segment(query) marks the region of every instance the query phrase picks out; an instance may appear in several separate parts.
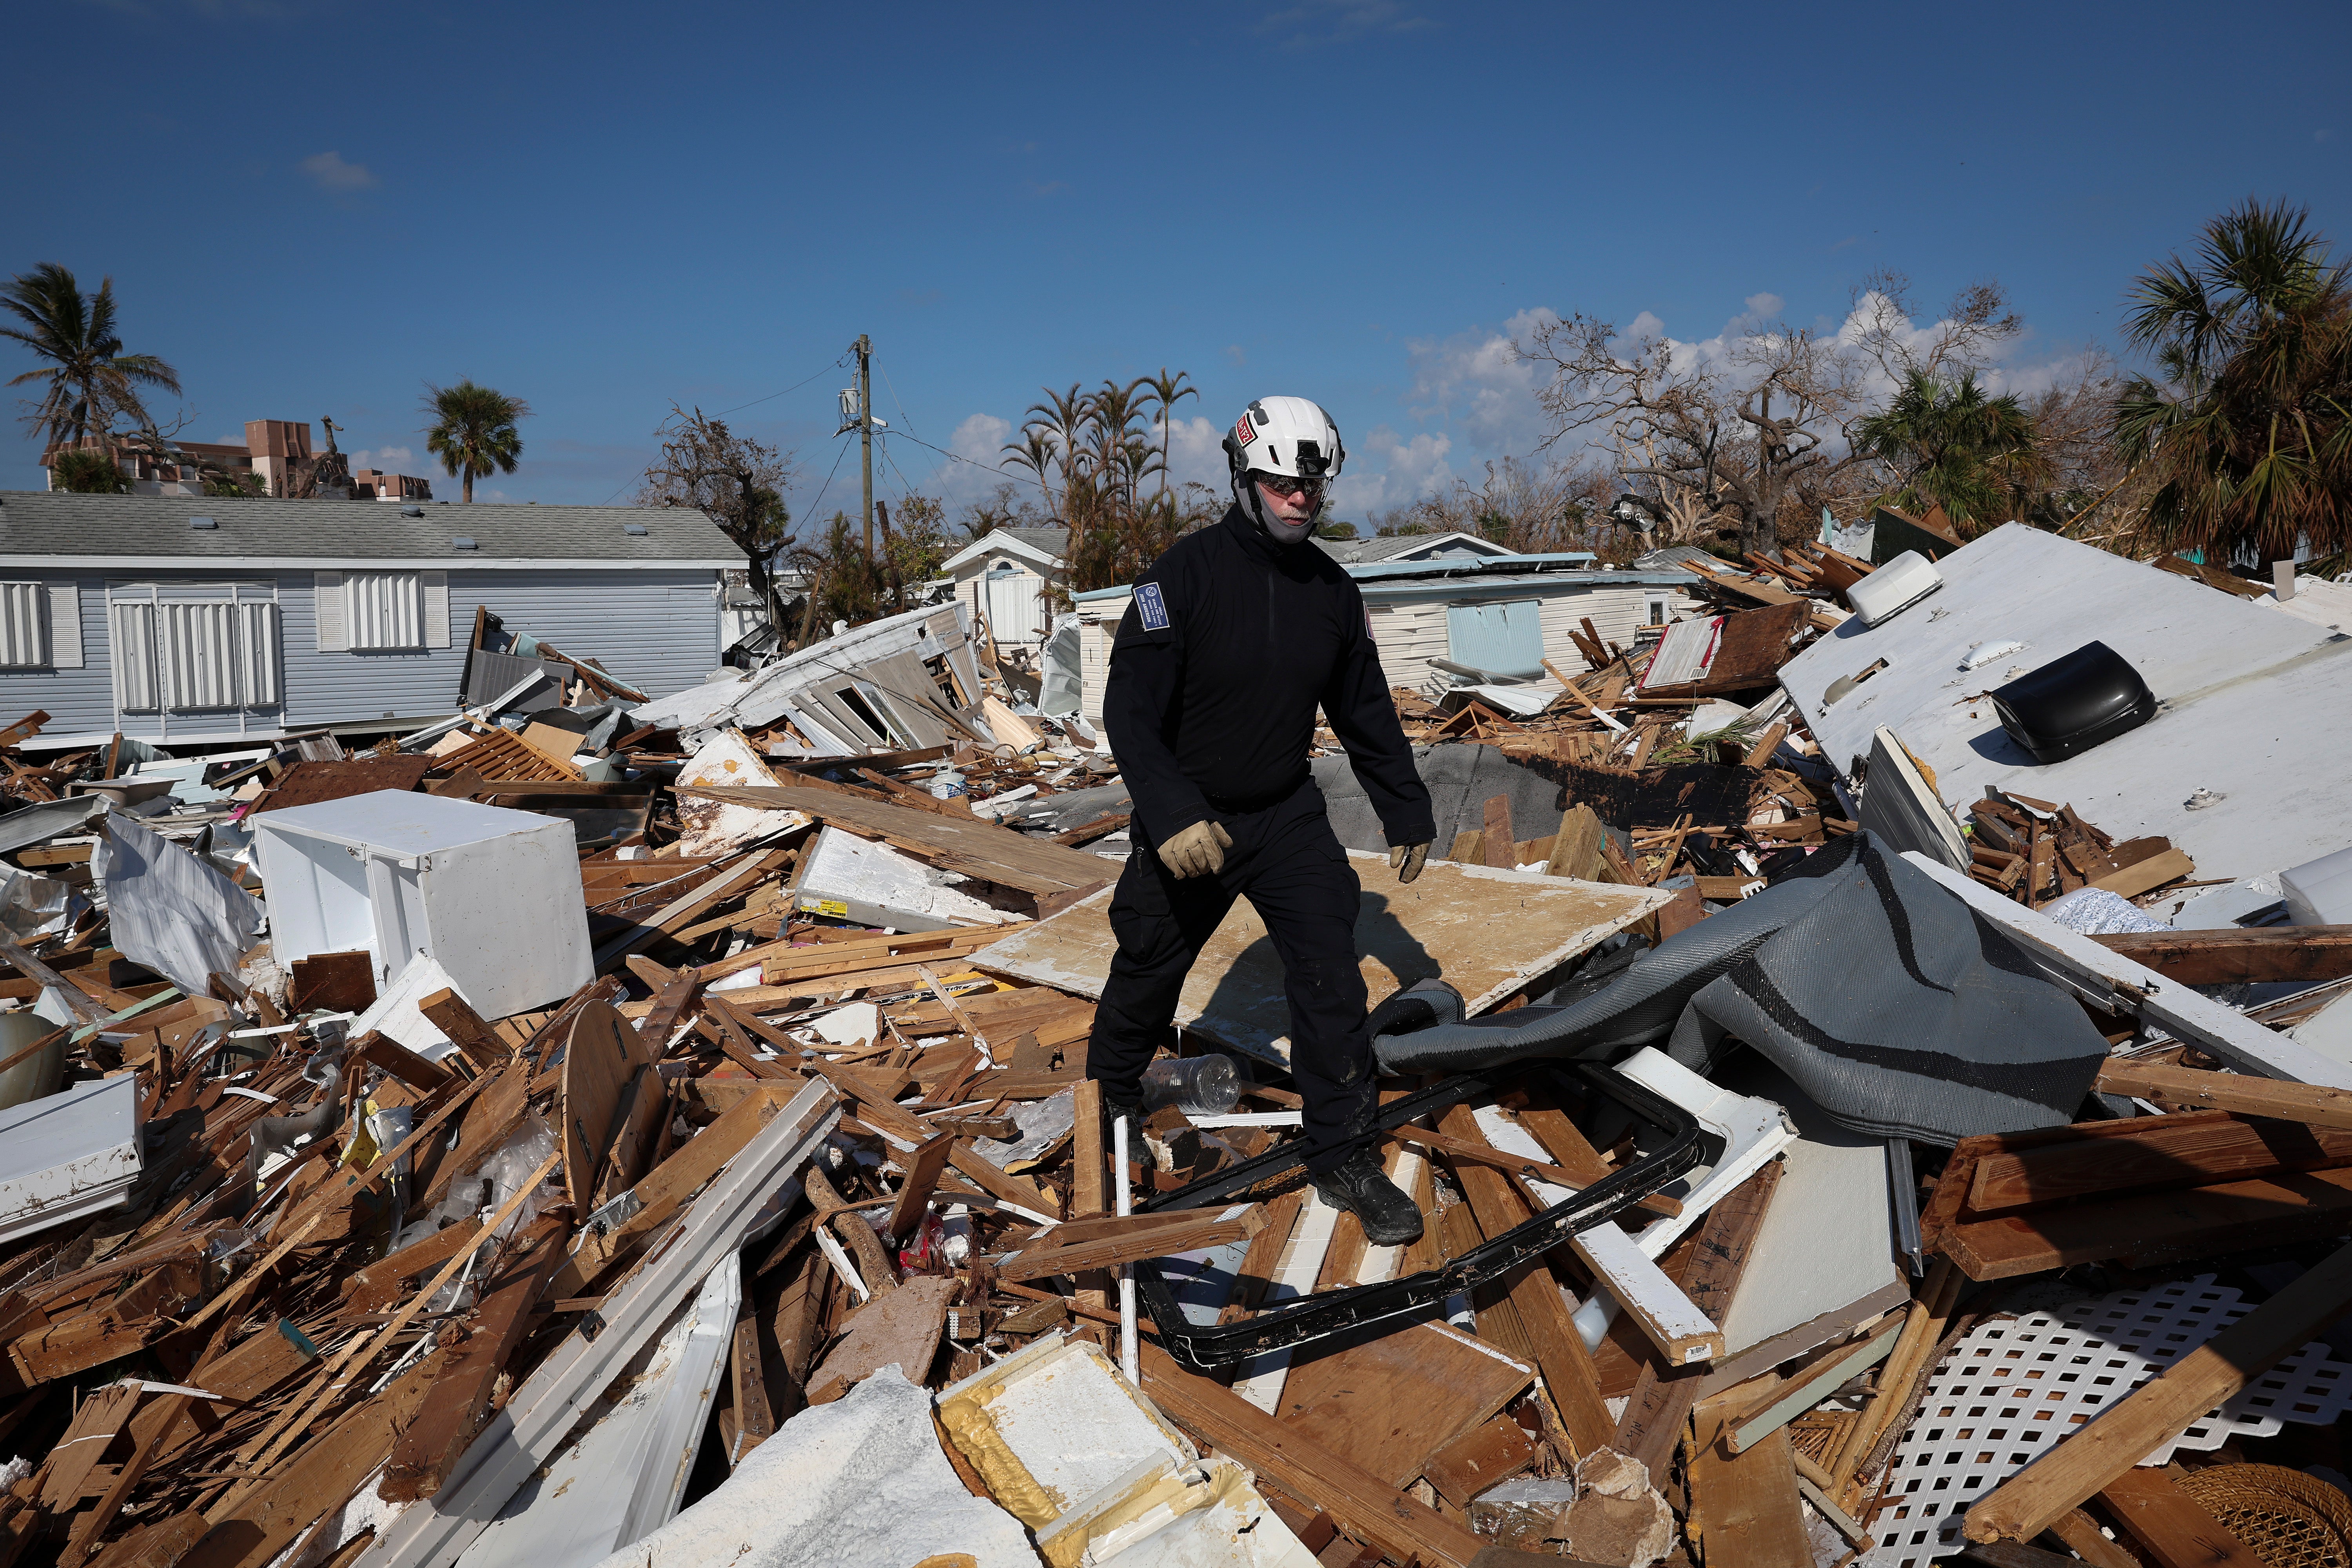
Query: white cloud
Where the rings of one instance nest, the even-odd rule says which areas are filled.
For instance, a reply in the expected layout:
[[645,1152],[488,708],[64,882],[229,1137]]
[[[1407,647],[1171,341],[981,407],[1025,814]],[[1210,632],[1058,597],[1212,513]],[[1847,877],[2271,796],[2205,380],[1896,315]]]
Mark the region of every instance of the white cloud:
[[1242,347],[1238,343],[1227,345],[1222,352],[1229,362],[1237,368],[1247,364],[1247,357]]
[[1542,381],[1537,366],[1520,359],[1513,345],[1559,317],[1546,307],[1519,311],[1498,328],[1475,328],[1443,340],[1413,340],[1407,346],[1413,381],[1412,416],[1423,425],[1436,420],[1460,434],[1470,447],[1497,455],[1529,451],[1545,435],[1544,418],[1535,398]]
[[[1223,448],[1223,426],[1213,425],[1207,417],[1196,416],[1188,420],[1180,416],[1171,422],[1167,432],[1171,486],[1180,486],[1190,481],[1207,485],[1213,491],[1224,492],[1229,487],[1229,466]],[[1155,440],[1159,435],[1156,418],[1150,434]]]
[[1780,296],[1766,291],[1748,296],[1745,301],[1748,312],[1751,316],[1761,319],[1777,316],[1785,309],[1785,301]]
[[[908,474],[920,490],[938,496],[952,517],[967,505],[991,498],[1000,483],[1010,481],[1019,485],[1023,468],[1001,466],[1005,457],[1001,447],[1013,437],[1016,429],[1011,420],[985,413],[973,413],[956,426],[948,445],[954,458],[936,458],[935,478],[926,479],[919,468]],[[931,458],[920,447],[898,448],[893,454],[903,466],[910,453]],[[1021,485],[1034,501],[1038,498],[1034,486]]]
[[335,194],[346,194],[376,186],[380,181],[365,164],[347,163],[337,151],[330,150],[301,160],[299,168],[321,190]]
[[[1407,439],[1384,423],[1366,433],[1350,449],[1350,463],[1334,489],[1333,508],[1339,516],[1360,521],[1375,513],[1450,487],[1454,477],[1446,459],[1453,447],[1452,437],[1444,433],[1418,432]],[[1380,471],[1370,471],[1368,460],[1377,458],[1381,465]]]
[[395,473],[415,473],[415,456],[414,450],[404,446],[391,446],[379,448],[357,450],[352,454],[352,465],[354,469],[373,468],[379,471]]

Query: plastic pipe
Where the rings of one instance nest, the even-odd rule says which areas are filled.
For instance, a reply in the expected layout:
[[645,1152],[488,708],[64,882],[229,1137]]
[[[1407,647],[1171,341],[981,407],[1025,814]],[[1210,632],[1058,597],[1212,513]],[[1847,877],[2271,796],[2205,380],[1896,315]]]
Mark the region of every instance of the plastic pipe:
[[[1135,1282],[1131,1269],[1123,1264],[1119,1269],[1119,1316],[1121,1367],[1130,1384],[1139,1388],[1139,1371]],[[1123,1115],[1115,1119],[1113,1125],[1116,1179],[1116,1211],[1118,1217],[1129,1217],[1131,1213],[1131,1192],[1129,1168],[1129,1119]]]

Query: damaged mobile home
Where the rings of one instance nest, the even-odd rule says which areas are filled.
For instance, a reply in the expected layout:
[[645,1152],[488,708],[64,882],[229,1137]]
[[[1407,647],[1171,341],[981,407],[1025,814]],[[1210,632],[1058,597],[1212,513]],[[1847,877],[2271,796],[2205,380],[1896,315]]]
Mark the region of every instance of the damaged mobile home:
[[[201,744],[66,693],[0,719],[0,1568],[488,1568],[510,1562],[625,1565],[1440,1565],[2352,1563],[2342,1451],[2352,1301],[2352,825],[2330,769],[2347,681],[2325,584],[2250,592],[2011,525],[1926,558],[1799,546],[1740,563],[1679,554],[1630,574],[1475,550],[1358,567],[1374,612],[1420,626],[1388,668],[1440,831],[1423,877],[1396,883],[1370,804],[1328,731],[1313,766],[1364,888],[1356,927],[1383,1089],[1375,1146],[1426,1222],[1410,1246],[1379,1247],[1304,1178],[1281,965],[1246,902],[1209,940],[1133,1127],[1111,1127],[1085,1067],[1133,808],[1098,712],[1101,649],[1082,645],[1087,701],[1050,704],[960,601],[886,617],[741,670],[719,668],[714,578],[698,563],[705,652],[674,668],[624,661],[537,603],[451,570],[456,636],[377,731],[289,706]],[[1115,625],[1118,592],[1079,606],[1087,638]]]

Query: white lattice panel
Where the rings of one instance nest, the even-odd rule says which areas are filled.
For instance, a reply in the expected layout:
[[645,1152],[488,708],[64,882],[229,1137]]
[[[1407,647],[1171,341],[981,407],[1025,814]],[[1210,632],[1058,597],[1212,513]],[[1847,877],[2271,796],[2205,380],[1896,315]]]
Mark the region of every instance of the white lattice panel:
[[[2067,1435],[2250,1310],[2234,1289],[2216,1286],[2210,1275],[2143,1291],[2129,1291],[1984,1324],[1960,1340],[1933,1373],[1916,1417],[1895,1447],[1883,1505],[1871,1527],[1878,1543],[1863,1560],[1866,1568],[1918,1568],[1962,1549],[1961,1519],[1975,1501]],[[2352,1366],[2328,1359],[2326,1346],[2312,1342],[2220,1408],[2140,1460],[2141,1465],[2163,1465],[2177,1448],[2212,1450],[2229,1438],[2274,1436],[2286,1419],[2313,1425],[2333,1422],[2352,1398]]]

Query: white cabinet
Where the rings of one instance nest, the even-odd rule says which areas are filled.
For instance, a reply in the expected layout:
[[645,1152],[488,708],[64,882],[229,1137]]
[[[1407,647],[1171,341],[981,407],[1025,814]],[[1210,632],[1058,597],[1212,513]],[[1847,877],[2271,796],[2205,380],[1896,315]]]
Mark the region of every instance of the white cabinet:
[[381,992],[420,953],[434,957],[461,995],[488,1019],[563,1000],[593,977],[593,968],[574,837],[570,823],[539,815],[418,794],[383,791],[264,814],[254,819],[255,845],[270,924],[274,957],[283,965],[318,952],[369,950]]

